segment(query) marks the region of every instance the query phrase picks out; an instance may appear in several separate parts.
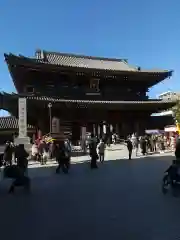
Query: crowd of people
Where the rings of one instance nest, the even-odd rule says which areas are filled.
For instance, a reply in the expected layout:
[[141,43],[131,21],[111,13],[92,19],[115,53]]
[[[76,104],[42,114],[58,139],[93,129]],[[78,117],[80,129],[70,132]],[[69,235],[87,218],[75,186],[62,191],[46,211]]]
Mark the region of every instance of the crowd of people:
[[[58,142],[54,141],[47,143],[42,139],[33,143],[31,153],[28,153],[25,149],[23,144],[16,146],[7,140],[4,152],[1,156],[0,163],[0,167],[4,166],[4,178],[12,178],[13,180],[12,184],[9,190],[9,193],[13,193],[16,186],[24,186],[25,189],[29,191],[30,189],[30,179],[27,174],[28,163],[28,159],[39,161],[42,165],[46,164],[48,159],[55,159],[58,165],[56,169],[56,173],[59,173],[61,169],[66,175],[68,173],[70,168],[71,152],[72,148],[69,140],[68,139],[64,141]],[[91,137],[91,141],[89,143],[89,154],[91,158],[90,166],[91,170],[97,168],[97,161],[100,157],[100,162],[103,162],[104,160],[105,143],[101,139],[99,143],[92,133]]]
[[129,152],[129,159],[131,159],[132,151],[134,148],[137,156],[141,149],[141,154],[145,155],[149,153],[158,152],[162,152],[166,150],[169,150],[174,151],[176,146],[177,137],[173,135],[170,137],[168,137],[164,135],[151,135],[137,136],[137,134],[132,134],[132,135],[128,137],[127,141],[124,141],[127,143],[127,147]]
[[[41,162],[39,164],[45,165],[49,159],[54,159],[57,163],[56,173],[59,173],[61,169],[66,175],[69,172],[72,152],[72,147],[70,142],[67,138],[65,141],[57,142],[55,141],[47,142],[43,139],[39,139],[33,143],[32,148],[30,153],[26,151],[23,144],[16,146],[9,142],[6,143],[6,145],[3,156],[1,159],[1,166],[4,165],[4,176],[14,178],[14,180],[9,191],[13,193],[16,186],[23,185],[26,189],[30,189],[30,181],[27,175],[28,159]],[[127,140],[121,141],[126,144],[129,155],[129,159],[131,160],[133,148],[135,151],[136,155],[140,154],[145,155],[150,152],[163,151],[167,149],[175,150],[176,141],[175,137],[171,137],[171,139],[169,139],[164,136],[147,135],[139,137],[137,134],[133,134],[127,138]],[[88,153],[91,159],[90,162],[90,169],[98,169],[97,162],[98,158],[101,163],[105,162],[104,161],[105,153],[106,146],[110,147],[112,143],[116,145],[118,137],[114,134],[111,140],[107,140],[110,138],[103,139],[99,139],[92,134],[88,140]]]

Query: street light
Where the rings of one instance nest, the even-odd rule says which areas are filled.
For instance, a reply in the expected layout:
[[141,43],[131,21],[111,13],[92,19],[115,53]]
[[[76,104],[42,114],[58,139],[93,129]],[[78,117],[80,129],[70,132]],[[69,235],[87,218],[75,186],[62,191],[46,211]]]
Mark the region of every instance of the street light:
[[50,126],[49,124],[50,128],[49,126],[50,136],[52,132],[52,103],[48,103],[49,113],[49,122]]

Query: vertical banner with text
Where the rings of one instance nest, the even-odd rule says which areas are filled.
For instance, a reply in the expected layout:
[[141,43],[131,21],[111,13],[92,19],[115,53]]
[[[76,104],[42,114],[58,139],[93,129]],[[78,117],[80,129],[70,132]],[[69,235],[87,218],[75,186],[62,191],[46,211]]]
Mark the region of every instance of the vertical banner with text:
[[26,137],[27,135],[27,111],[26,98],[19,98],[18,100],[18,104],[19,120],[19,137],[22,138]]
[[86,127],[81,127],[81,136],[82,140],[86,140]]
[[52,133],[60,133],[60,120],[58,118],[54,117],[52,119]]

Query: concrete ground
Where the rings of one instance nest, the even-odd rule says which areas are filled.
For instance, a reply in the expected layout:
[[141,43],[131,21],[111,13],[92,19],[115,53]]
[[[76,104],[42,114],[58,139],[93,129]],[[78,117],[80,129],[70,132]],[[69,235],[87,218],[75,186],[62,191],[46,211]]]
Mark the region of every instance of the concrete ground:
[[124,158],[127,153],[125,149],[117,148],[110,149],[106,154],[107,161],[103,164],[99,164],[99,169],[90,171],[89,167],[88,158],[81,157],[74,160],[69,174],[64,176],[63,172],[56,176],[54,163],[47,166],[49,167],[39,167],[35,165],[30,166],[29,173],[32,178],[32,193],[29,195],[24,194],[22,190],[18,189],[14,196],[8,195],[7,190],[8,181],[2,181],[0,189],[0,200],[1,204],[0,219],[0,233],[1,239],[9,240],[13,239],[40,240],[73,239],[84,240],[95,239],[142,240],[172,240],[180,238],[180,199],[173,197],[169,194],[165,196],[161,193],[161,181],[164,171],[169,165],[173,158],[171,154],[158,154],[146,157],[135,158],[130,161]]

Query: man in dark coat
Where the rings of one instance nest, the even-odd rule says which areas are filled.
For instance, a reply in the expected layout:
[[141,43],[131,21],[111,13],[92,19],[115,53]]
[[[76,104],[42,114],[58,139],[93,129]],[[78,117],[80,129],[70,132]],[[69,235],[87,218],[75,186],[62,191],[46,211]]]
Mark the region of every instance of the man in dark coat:
[[130,139],[128,139],[127,142],[127,147],[129,154],[129,160],[131,160],[132,153],[133,147],[133,145]]
[[141,151],[142,149],[142,153],[144,156],[147,152],[147,145],[146,141],[144,137],[142,137],[140,141]]
[[15,187],[19,186],[23,186],[25,189],[29,191],[30,189],[30,181],[29,177],[25,176],[26,168],[27,170],[28,160],[27,161],[28,154],[24,148],[24,144],[20,144],[16,149],[15,155],[17,159],[17,165],[7,166],[6,167],[4,170],[4,177],[14,179],[11,186],[9,190],[9,193],[14,193]]
[[17,159],[17,166],[23,170],[24,170],[25,173],[26,170],[28,165],[28,161],[27,159],[29,155],[25,149],[23,144],[20,144],[16,149],[15,156]]
[[95,139],[93,134],[91,134],[91,139],[89,145],[89,154],[91,158],[91,169],[99,168],[97,166],[97,161],[98,157],[97,150],[96,151],[97,144],[96,139]]
[[26,189],[28,192],[30,189],[30,181],[29,177],[25,176],[24,173],[23,169],[19,168],[17,165],[13,165],[11,166],[6,166],[4,169],[4,177],[6,178],[10,178],[14,179],[10,187],[9,192],[10,193],[14,193],[15,187],[19,186],[23,186],[25,190]]
[[6,143],[4,151],[4,160],[6,165],[10,165],[11,167],[12,163],[12,158],[13,152],[13,148],[10,142],[9,141],[7,142]]
[[60,143],[56,146],[55,156],[56,154],[56,159],[58,163],[58,166],[56,170],[56,173],[59,173],[61,168],[62,170],[66,175],[68,173],[69,167],[69,159],[67,155],[66,154],[64,143],[65,142],[62,142]]

